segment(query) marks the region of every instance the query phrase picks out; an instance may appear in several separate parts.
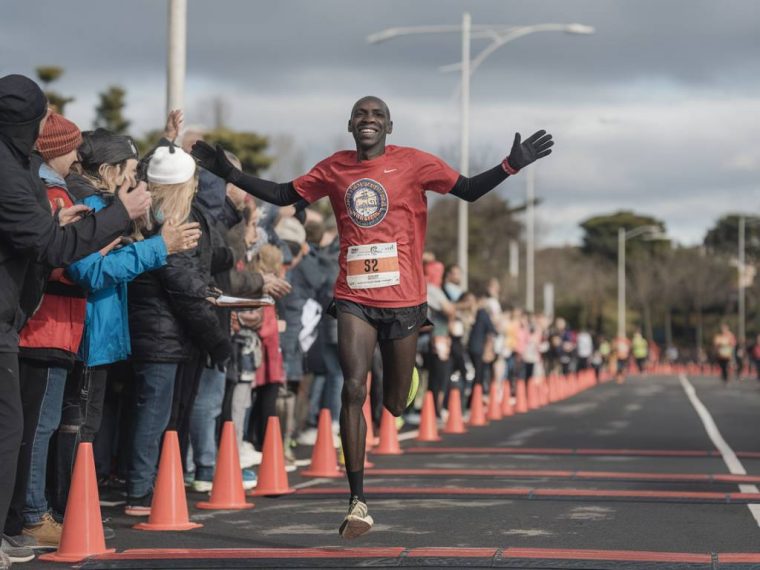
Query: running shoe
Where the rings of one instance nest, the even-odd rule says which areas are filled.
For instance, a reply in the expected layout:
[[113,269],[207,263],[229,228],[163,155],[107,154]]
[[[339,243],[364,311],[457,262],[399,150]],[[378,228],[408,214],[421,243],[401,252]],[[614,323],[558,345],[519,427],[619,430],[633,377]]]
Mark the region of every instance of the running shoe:
[[[4,534],[2,536],[0,550],[7,555],[11,563],[20,563],[27,562],[34,559],[35,555],[34,551],[20,540],[14,540],[14,538]],[[27,539],[31,537],[23,537]]]
[[352,497],[347,514],[339,528],[339,532],[340,536],[346,539],[354,539],[368,532],[372,527],[374,523],[373,519],[368,513],[368,508],[365,502],[360,501],[358,497]]
[[419,375],[418,371],[416,367],[413,367],[412,379],[406,403],[408,408],[414,401],[416,397],[419,387]]
[[212,481],[208,480],[202,480],[196,478],[193,482],[192,487],[193,491],[200,493],[207,493],[211,491],[213,486]]

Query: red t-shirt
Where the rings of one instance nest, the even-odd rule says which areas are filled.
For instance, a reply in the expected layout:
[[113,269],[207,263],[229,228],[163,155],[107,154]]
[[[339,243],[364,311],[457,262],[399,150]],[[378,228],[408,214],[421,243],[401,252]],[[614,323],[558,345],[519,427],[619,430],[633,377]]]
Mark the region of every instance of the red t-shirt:
[[335,213],[340,239],[340,271],[335,288],[335,298],[383,308],[411,307],[424,303],[428,297],[421,263],[427,226],[427,201],[425,190],[444,194],[451,191],[460,174],[436,156],[411,148],[389,145],[382,156],[366,161],[357,161],[357,151],[340,151],[317,164],[311,171],[293,182],[296,191],[309,203],[328,195]]

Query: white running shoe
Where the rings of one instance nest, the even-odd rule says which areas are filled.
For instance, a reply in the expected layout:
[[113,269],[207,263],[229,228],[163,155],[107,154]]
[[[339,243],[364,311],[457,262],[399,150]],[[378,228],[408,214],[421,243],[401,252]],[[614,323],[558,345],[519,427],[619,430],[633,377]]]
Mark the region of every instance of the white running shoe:
[[368,513],[368,508],[365,502],[360,501],[358,497],[352,497],[347,514],[339,528],[339,534],[346,539],[354,539],[368,532],[372,527],[374,523],[373,519]]
[[251,443],[247,441],[243,441],[242,445],[239,450],[239,455],[241,467],[242,469],[246,469],[261,463],[262,457],[262,453],[255,450],[255,449]]

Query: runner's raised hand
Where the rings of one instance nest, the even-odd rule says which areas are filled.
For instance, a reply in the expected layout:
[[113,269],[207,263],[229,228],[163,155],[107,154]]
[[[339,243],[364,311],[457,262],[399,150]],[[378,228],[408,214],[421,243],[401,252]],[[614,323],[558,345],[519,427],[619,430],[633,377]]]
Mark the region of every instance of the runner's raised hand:
[[521,141],[521,137],[520,133],[516,133],[511,151],[509,155],[505,160],[503,164],[505,170],[511,174],[514,174],[521,169],[537,160],[550,154],[553,144],[552,135],[543,130],[539,130],[524,141]]
[[192,156],[197,159],[200,166],[218,176],[226,180],[235,168],[233,164],[228,159],[223,148],[218,143],[215,148],[204,141],[198,141],[193,146],[191,150]]

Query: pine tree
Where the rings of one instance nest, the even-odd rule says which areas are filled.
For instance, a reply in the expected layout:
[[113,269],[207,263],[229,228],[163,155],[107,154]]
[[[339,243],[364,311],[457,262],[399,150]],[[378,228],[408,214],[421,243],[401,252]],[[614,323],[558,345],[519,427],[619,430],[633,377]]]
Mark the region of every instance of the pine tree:
[[63,115],[66,105],[75,99],[72,97],[66,97],[57,92],[50,89],[50,84],[60,78],[64,72],[63,68],[55,66],[38,66],[36,70],[38,78],[44,85],[44,91],[50,106],[59,113]]
[[96,109],[96,117],[93,124],[95,128],[104,128],[112,132],[119,134],[125,134],[130,125],[130,121],[126,120],[123,115],[123,110],[125,106],[125,98],[126,92],[121,86],[111,86],[104,92],[99,94],[100,102]]

